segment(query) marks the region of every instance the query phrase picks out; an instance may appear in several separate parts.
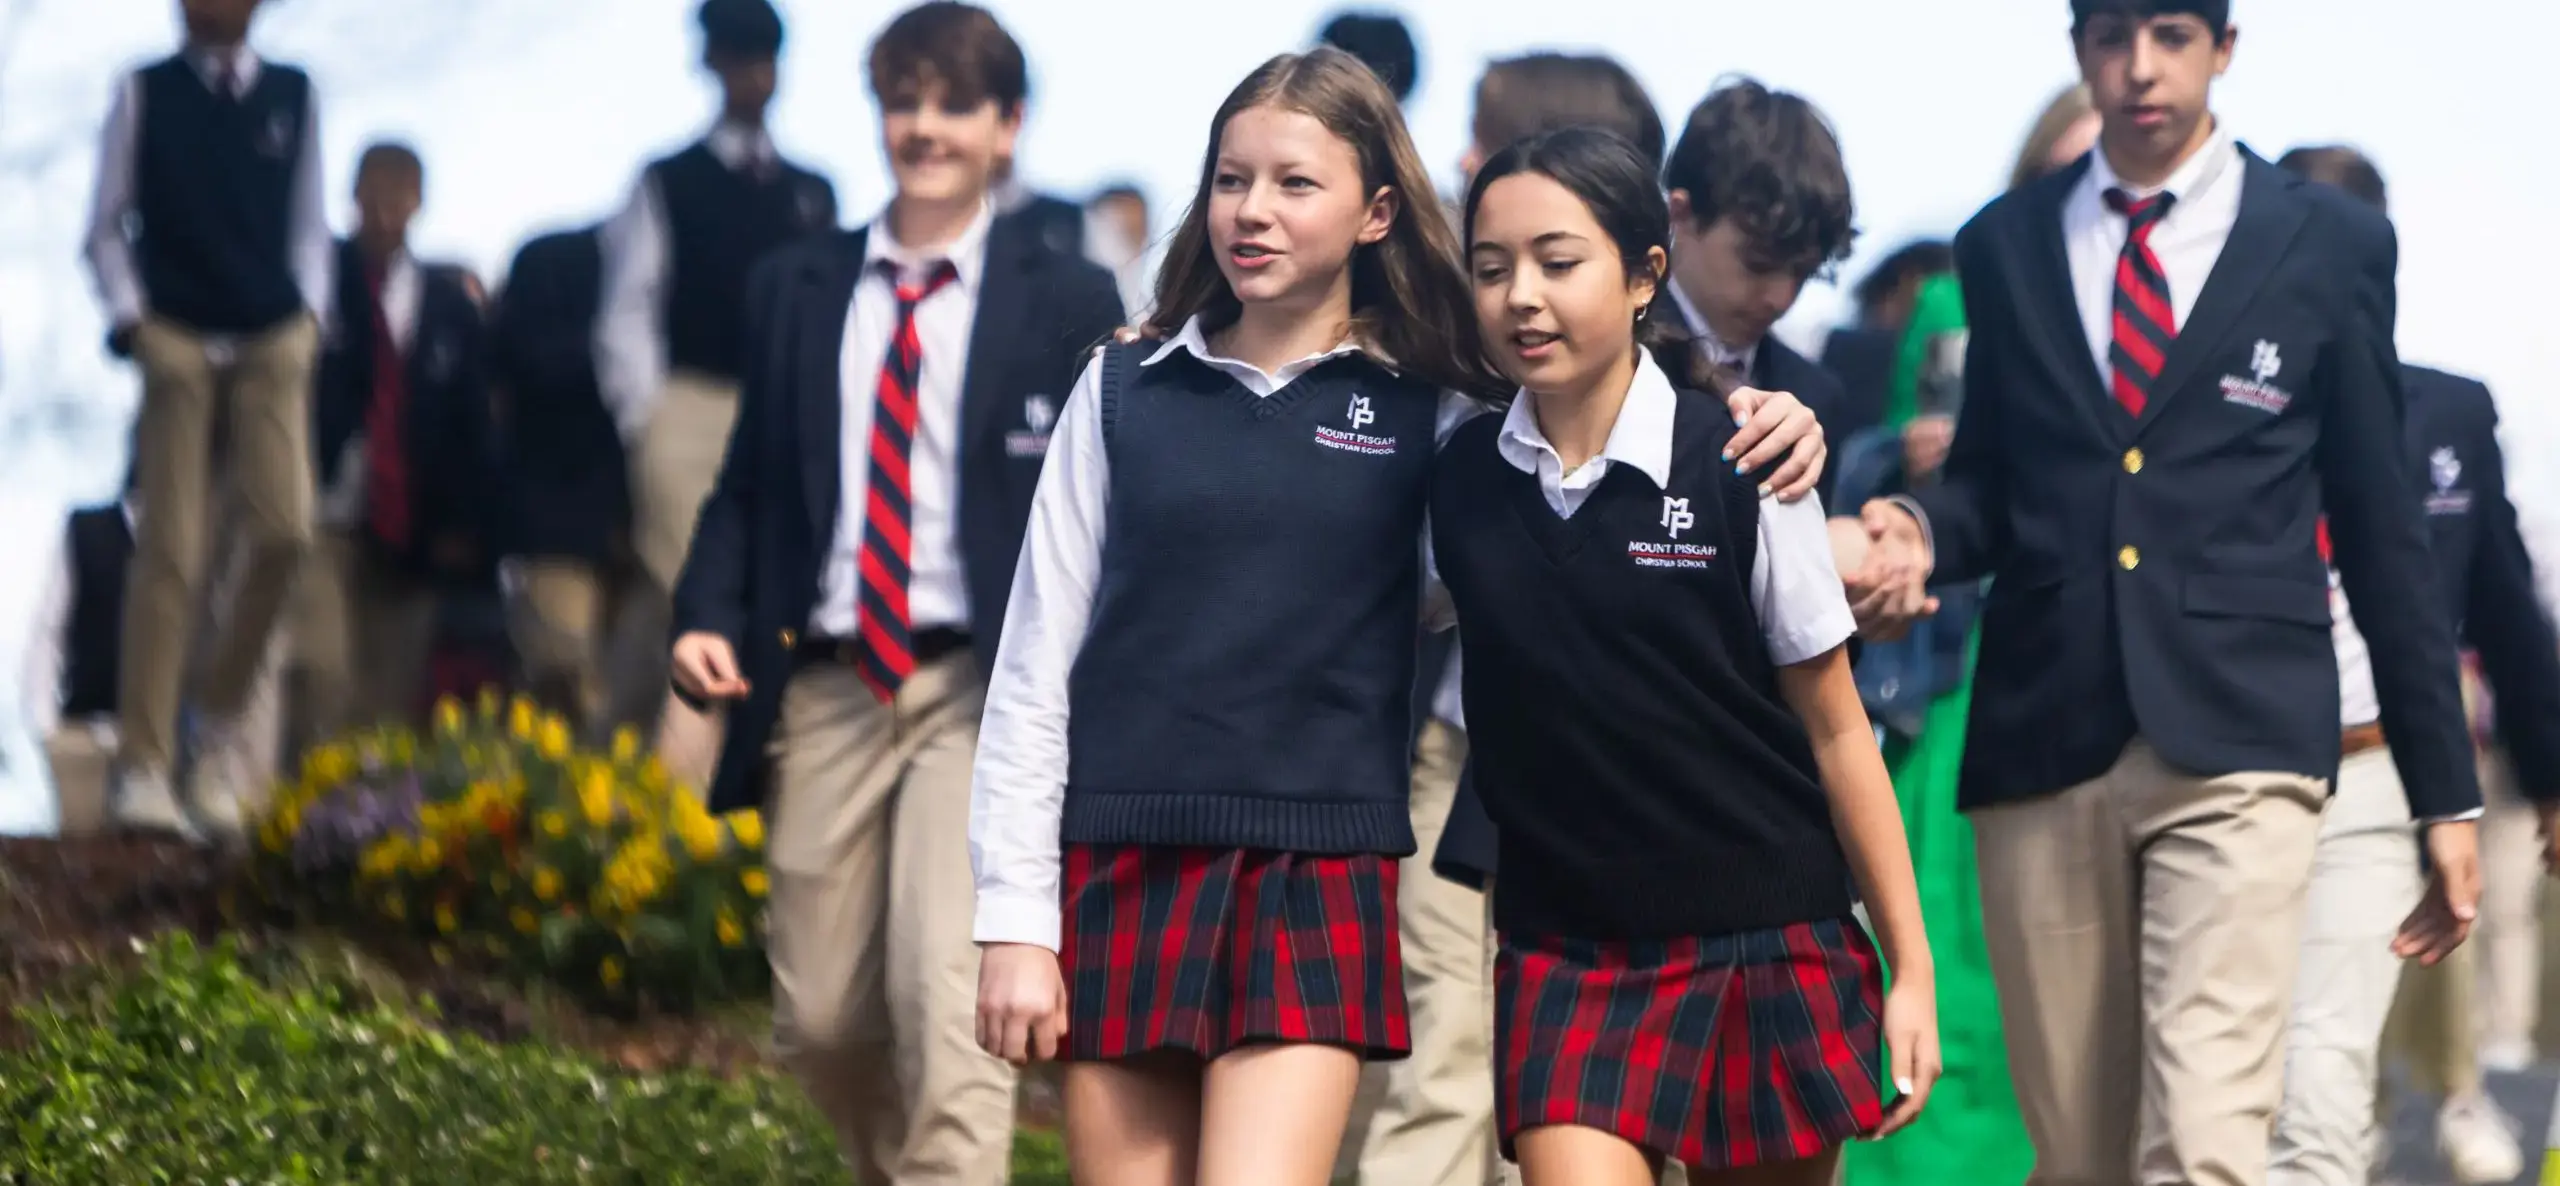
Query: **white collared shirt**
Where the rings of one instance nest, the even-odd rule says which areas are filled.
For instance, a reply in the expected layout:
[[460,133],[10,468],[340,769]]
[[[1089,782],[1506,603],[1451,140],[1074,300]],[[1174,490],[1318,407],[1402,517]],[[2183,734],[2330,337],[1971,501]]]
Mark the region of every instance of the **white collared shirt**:
[[[404,247],[387,262],[381,290],[381,302],[395,348],[405,361],[416,338],[422,301],[423,274],[415,259]],[[355,525],[363,516],[367,469],[366,440],[362,419],[344,447],[334,482],[317,494],[316,519],[321,526],[343,528]],[[336,310],[336,333],[369,335],[373,333],[371,307]],[[363,377],[370,391],[371,375]]]
[[[1101,365],[1098,359],[1088,365],[1062,407],[1037,487],[981,722],[970,809],[969,849],[977,890],[974,936],[978,942],[1024,943],[1057,949],[1061,930],[1060,825],[1068,760],[1068,678],[1086,637],[1099,578],[1112,479],[1099,408]],[[1351,341],[1267,371],[1212,351],[1196,318],[1140,363],[1149,367],[1180,351],[1188,353],[1265,399],[1321,363],[1363,349]],[[1437,429],[1440,440],[1483,407],[1459,393],[1443,393]]]
[[[1847,641],[1855,633],[1855,622],[1831,550],[1828,521],[1817,495],[1790,504],[1762,496],[1750,587],[1752,603],[1773,662],[1784,667],[1817,658]],[[1677,396],[1672,384],[1648,356],[1640,353],[1635,377],[1603,450],[1569,474],[1538,424],[1534,397],[1524,391],[1513,401],[1497,438],[1497,452],[1512,466],[1537,477],[1547,505],[1560,517],[1572,518],[1613,467],[1630,466],[1662,490],[1671,480]]]
[[[867,232],[863,269],[847,311],[840,362],[841,405],[839,510],[809,627],[812,634],[850,638],[858,631],[859,566],[878,384],[896,326],[899,284],[923,284],[946,259],[958,276],[917,305],[915,326],[920,348],[917,427],[909,449],[909,623],[911,630],[970,627],[967,581],[957,533],[960,415],[969,344],[985,270],[985,248],[994,213],[987,207],[952,243],[928,250],[911,249],[893,240],[885,210]],[[884,263],[896,267],[896,281],[882,271]]]
[[2339,664],[2342,725],[2350,728],[2379,722],[2380,710],[2367,643],[2353,619],[2338,575],[2333,568],[2329,573],[2329,601],[2333,619],[2333,644]]
[[[85,252],[110,325],[138,322],[150,312],[149,294],[143,290],[134,243],[127,237],[126,223],[139,197],[136,161],[145,114],[141,70],[121,78],[104,126]],[[333,239],[327,222],[316,89],[305,102],[288,227],[289,263],[306,307],[325,324],[330,310]],[[245,46],[215,47],[193,46],[182,53],[209,89],[219,86],[226,60],[232,67],[235,99],[249,94],[264,72],[260,58]],[[231,343],[218,337],[207,344],[226,357]]]
[[2244,178],[2237,146],[2218,123],[2209,140],[2158,187],[2129,187],[2113,172],[2102,149],[2091,152],[2089,169],[2067,196],[2062,209],[2062,232],[2077,305],[2103,385],[2113,382],[2111,361],[2116,272],[2129,232],[2129,220],[2106,205],[2106,191],[2123,186],[2138,200],[2164,191],[2176,196],[2172,206],[2151,232],[2149,243],[2165,275],[2176,328],[2182,331],[2237,221]]
[[[601,304],[595,330],[594,349],[600,393],[628,441],[636,441],[665,379],[668,366],[663,329],[670,236],[665,202],[651,169],[643,169],[622,210],[606,223],[599,237],[602,255]],[[765,128],[722,122],[705,134],[702,143],[729,170],[741,172],[777,164],[779,157]]]
[[1716,334],[1711,325],[1674,277],[1667,285],[1677,308],[1695,340],[1696,349],[1709,364],[1729,367],[1741,375],[1748,376],[1752,371],[1760,345],[1756,341],[1748,348],[1737,350],[1724,343]]

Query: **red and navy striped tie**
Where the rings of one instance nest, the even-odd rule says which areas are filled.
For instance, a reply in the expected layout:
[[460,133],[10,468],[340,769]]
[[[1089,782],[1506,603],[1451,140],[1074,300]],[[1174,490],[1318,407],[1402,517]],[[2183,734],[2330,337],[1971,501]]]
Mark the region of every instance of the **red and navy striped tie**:
[[2174,196],[2166,192],[2138,200],[2122,189],[2110,189],[2104,194],[2108,207],[2128,220],[2128,233],[2115,274],[2111,351],[2112,394],[2131,416],[2141,416],[2178,330],[2165,273],[2148,239],[2174,203]]
[[911,651],[909,606],[911,499],[909,460],[918,421],[918,385],[922,359],[915,317],[920,303],[957,278],[956,268],[944,260],[920,286],[897,282],[894,262],[882,262],[895,288],[897,311],[890,343],[879,377],[870,440],[863,536],[859,553],[859,639],[856,672],[883,703],[889,701],[916,665]]

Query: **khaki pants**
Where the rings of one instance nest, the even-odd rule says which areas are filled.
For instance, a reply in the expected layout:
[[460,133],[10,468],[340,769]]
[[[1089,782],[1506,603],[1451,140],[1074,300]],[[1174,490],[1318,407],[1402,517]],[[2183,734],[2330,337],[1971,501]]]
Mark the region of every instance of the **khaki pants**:
[[354,529],[324,531],[305,568],[295,600],[294,640],[298,725],[292,732],[298,744],[306,744],[353,729],[390,721],[411,721],[427,685],[440,597],[431,583],[391,569],[375,558]]
[[2037,1156],[2033,1186],[2258,1186],[2265,1181],[2272,1124],[2283,1090],[2283,1044],[2301,949],[2301,924],[2325,792],[2322,781],[2288,773],[2244,773],[2203,779],[2171,769],[2138,739],[2105,775],[2055,795],[1974,812],[1985,936],[2001,1005],[2016,1095]]
[[632,539],[642,567],[664,592],[674,590],[701,508],[715,484],[735,422],[739,392],[736,383],[693,372],[677,371],[669,376],[650,413],[632,457],[634,526]]
[[1485,895],[1439,877],[1430,868],[1467,757],[1465,734],[1435,719],[1422,731],[1412,780],[1411,817],[1420,850],[1402,862],[1397,907],[1413,1053],[1404,1061],[1373,1064],[1364,1069],[1366,1093],[1377,1101],[1361,1135],[1346,1139],[1343,1162],[1356,1162],[1357,1179],[1368,1186],[1482,1186],[1497,1181],[1501,1163],[1496,1140],[1494,1104],[1492,945]]
[[176,751],[178,714],[208,568],[207,507],[213,502],[212,455],[217,428],[227,438],[231,484],[245,569],[224,621],[210,632],[196,694],[203,709],[222,717],[243,710],[311,538],[313,498],[308,436],[310,374],[317,326],[303,314],[261,335],[231,343],[228,362],[218,361],[201,336],[167,321],[145,320],[134,337],[134,352],[144,379],[135,457],[142,509],[125,604],[120,682],[121,758],[135,768],[168,772]]
[[[735,383],[694,372],[678,371],[670,375],[651,413],[634,458],[634,545],[642,565],[662,593],[673,593],[703,504],[715,484],[735,422],[739,391]],[[657,752],[677,781],[699,787],[710,781],[721,746],[721,718],[696,712],[661,689],[663,702],[657,729]]]
[[2323,815],[2306,902],[2295,992],[2286,1038],[2284,1099],[2278,1112],[2267,1180],[2273,1186],[2364,1186],[2368,1179],[2383,1032],[2401,983],[2401,961],[2389,944],[2422,892],[2417,840],[2399,778],[2387,750],[2376,749],[2345,759],[2336,794]]
[[569,717],[592,743],[602,741],[617,726],[651,724],[667,689],[669,656],[667,599],[634,564],[601,565],[567,558],[529,557],[509,561],[508,625],[534,696]]
[[2513,769],[2503,748],[2486,751],[2479,769],[2487,807],[2480,827],[2483,891],[2478,925],[2466,947],[2477,953],[2479,1038],[2485,1043],[2530,1050],[2539,1021],[2542,951],[2541,909],[2545,879],[2538,812],[2518,791]]
[[784,693],[767,855],[772,878],[769,950],[774,976],[777,1052],[833,1126],[859,1181],[903,1186],[992,1186],[1005,1180],[1013,1130],[1014,1072],[975,1043],[975,1009],[979,955],[972,938],[975,889],[966,853],[971,776],[984,693],[974,657],[963,652],[917,668],[890,704],[878,703],[849,666],[818,665],[801,668]]

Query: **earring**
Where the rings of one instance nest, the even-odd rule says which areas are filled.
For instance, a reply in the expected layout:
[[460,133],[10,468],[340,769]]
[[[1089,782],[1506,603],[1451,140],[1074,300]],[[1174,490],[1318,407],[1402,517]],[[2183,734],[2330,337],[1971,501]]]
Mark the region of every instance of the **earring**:
[[1649,302],[1644,304],[1640,304],[1635,311],[1635,321],[1638,325],[1642,324],[1649,309]]

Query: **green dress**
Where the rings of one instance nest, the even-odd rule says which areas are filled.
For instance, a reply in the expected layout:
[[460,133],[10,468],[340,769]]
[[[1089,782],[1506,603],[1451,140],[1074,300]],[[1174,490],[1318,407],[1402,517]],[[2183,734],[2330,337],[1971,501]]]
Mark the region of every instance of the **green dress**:
[[[1971,688],[1971,654],[1978,632],[1968,646],[1966,680],[1931,703],[1920,738],[1889,738],[1885,752],[1901,805],[1936,970],[1943,1074],[1918,1122],[1884,1142],[1851,1144],[1847,1158],[1848,1186],[2017,1186],[2033,1166],[2033,1156],[2012,1091],[1994,984],[1982,930],[1979,886],[1970,824],[1955,808]],[[1945,274],[1924,284],[1906,335],[1883,422],[1897,427],[1917,414],[1921,384],[1947,380],[1931,360],[1949,357],[1940,339],[1965,329],[1961,295],[1954,276]]]

